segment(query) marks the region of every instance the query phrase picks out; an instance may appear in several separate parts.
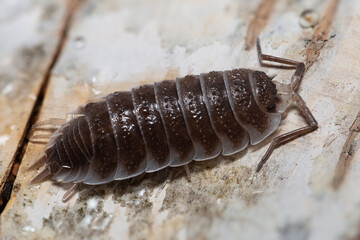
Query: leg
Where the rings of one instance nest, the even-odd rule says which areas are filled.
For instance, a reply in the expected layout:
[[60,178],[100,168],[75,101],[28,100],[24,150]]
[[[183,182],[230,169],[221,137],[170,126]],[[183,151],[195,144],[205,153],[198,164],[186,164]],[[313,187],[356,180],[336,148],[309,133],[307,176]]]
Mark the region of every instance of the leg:
[[184,167],[187,177],[188,182],[192,182],[191,181],[190,171],[188,165],[184,165]]
[[303,77],[305,70],[305,64],[291,60],[268,55],[262,53],[259,39],[257,39],[257,47],[259,60],[262,65],[264,65],[263,61],[275,62],[280,63],[286,64],[292,66],[296,66],[295,72],[291,78],[290,91],[291,96],[292,94],[292,99],[300,110],[302,114],[306,119],[309,125],[289,132],[281,135],[275,138],[272,142],[270,146],[258,165],[256,171],[257,172],[259,171],[270,156],[275,148],[285,143],[307,134],[317,129],[318,128],[318,124],[311,112],[306,105],[306,104],[299,94],[295,93]]
[[72,185],[66,192],[63,196],[62,201],[65,203],[66,202],[73,197],[73,196],[77,191],[78,184],[77,183],[73,183]]
[[44,165],[44,164],[47,160],[47,156],[44,154],[42,154],[41,157],[38,158],[28,169],[28,171],[32,171],[38,168],[39,168]]
[[296,69],[291,79],[291,87],[293,91],[296,91],[303,76],[305,71],[305,67],[304,63],[288,59],[278,57],[264,54],[262,52],[259,37],[257,40],[257,48],[259,61],[261,65],[271,67],[276,67],[273,65],[269,65],[265,63],[264,62],[264,61],[275,62],[284,64],[295,67]]
[[37,134],[39,135],[34,135],[29,138],[29,141],[32,142],[38,142],[39,140],[42,141],[40,140],[48,141],[50,139],[51,135],[52,134]]
[[[52,131],[58,129],[61,125],[65,123],[65,119],[55,118],[50,118],[52,119],[45,120],[34,124],[31,129],[32,131],[39,130],[47,130]],[[49,127],[44,127],[47,126]]]
[[284,64],[288,65],[293,66],[293,68],[297,66],[297,65],[301,63],[293,60],[278,57],[264,54],[262,52],[259,37],[257,40],[257,45],[258,57],[261,65],[267,65],[263,61],[275,62]]
[[309,125],[289,132],[281,135],[277,137],[272,141],[270,146],[265,154],[259,163],[256,169],[256,173],[257,171],[258,173],[264,164],[268,159],[272,153],[274,149],[285,143],[307,134],[317,129],[318,128],[318,124],[314,117],[310,111],[301,97],[296,93],[295,92],[294,99],[295,101],[297,106],[306,119]]
[[49,167],[46,167],[46,168],[32,179],[29,184],[32,185],[41,183],[46,181],[50,179],[51,179],[52,175]]
[[164,182],[159,188],[155,194],[156,199],[160,193],[165,187],[173,178],[174,177],[173,170],[169,169],[170,172],[167,178]]
[[58,131],[65,122],[66,122],[65,119],[56,118],[52,118],[47,120],[39,122],[33,125],[31,129],[31,133],[35,134],[36,131],[46,132],[50,132],[51,133],[40,134],[34,135],[29,138],[29,141],[33,143],[40,144],[47,144],[53,139],[62,134]]

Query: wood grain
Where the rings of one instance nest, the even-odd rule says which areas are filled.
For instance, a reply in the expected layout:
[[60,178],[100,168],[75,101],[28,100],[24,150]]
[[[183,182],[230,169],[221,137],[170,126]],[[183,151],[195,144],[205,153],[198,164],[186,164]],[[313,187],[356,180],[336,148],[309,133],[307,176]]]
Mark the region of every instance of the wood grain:
[[45,81],[56,51],[58,43],[58,36],[65,8],[60,1],[49,3],[42,1],[30,1],[26,4],[21,6],[20,0],[8,6],[5,3],[1,11],[0,26],[1,50],[0,53],[0,192],[1,192],[13,165],[17,154],[23,143],[24,136],[27,130],[28,123],[41,90],[42,86]]
[[359,143],[360,145],[359,139],[357,139],[360,131],[360,112],[359,112],[349,130],[348,136],[344,144],[335,172],[334,178],[332,183],[333,189],[338,190],[343,182],[351,166],[351,163],[356,152],[359,148]]
[[252,47],[253,47],[257,38],[266,25],[274,9],[275,3],[276,5],[277,0],[263,0],[259,5],[252,19],[249,24],[249,25],[245,39],[245,49],[248,50]]
[[326,43],[329,38],[329,34],[332,28],[333,23],[338,7],[339,9],[339,4],[340,0],[333,0],[329,2],[329,5],[326,10],[316,29],[311,41],[307,49],[307,54],[305,64],[307,69],[317,60],[320,55],[321,50],[325,45]]

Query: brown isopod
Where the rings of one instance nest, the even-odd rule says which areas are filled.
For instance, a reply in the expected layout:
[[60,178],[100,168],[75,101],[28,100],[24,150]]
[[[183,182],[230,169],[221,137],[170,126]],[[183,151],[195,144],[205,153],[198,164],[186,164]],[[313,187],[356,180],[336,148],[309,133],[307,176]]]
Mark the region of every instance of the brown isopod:
[[50,135],[35,135],[30,140],[34,141],[46,137],[50,138],[43,155],[30,169],[45,165],[45,169],[32,180],[32,184],[39,183],[51,178],[65,183],[72,182],[73,186],[63,197],[64,202],[71,196],[77,183],[95,185],[134,177],[144,172],[154,172],[167,167],[185,166],[193,160],[200,161],[214,158],[220,154],[230,155],[243,150],[250,144],[255,146],[273,133],[278,127],[283,113],[291,103],[295,103],[307,121],[309,125],[276,137],[255,170],[259,171],[276,147],[313,131],[319,126],[304,101],[296,91],[305,71],[305,65],[300,62],[263,54],[258,39],[257,46],[259,60],[262,65],[266,65],[263,61],[285,64],[296,69],[289,84],[282,84],[275,81],[263,72],[247,69],[238,69],[206,73],[198,75],[190,75],[174,80],[167,80],[149,85],[144,85],[134,88],[129,92],[116,92],[108,95],[101,100],[87,104],[76,111],[76,117],[70,120],[52,119],[33,125],[34,131],[48,125],[57,131]]

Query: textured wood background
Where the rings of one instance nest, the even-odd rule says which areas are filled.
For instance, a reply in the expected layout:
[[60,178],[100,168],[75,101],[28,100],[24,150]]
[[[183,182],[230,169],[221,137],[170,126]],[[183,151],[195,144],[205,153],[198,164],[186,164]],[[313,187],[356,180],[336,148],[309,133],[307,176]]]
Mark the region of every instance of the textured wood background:
[[[247,1],[243,0],[209,1],[194,0],[76,1],[17,0],[4,2],[0,11],[0,184],[3,191],[16,175],[10,199],[1,215],[0,223],[1,239],[211,239],[327,239],[360,239],[360,155],[359,151],[360,111],[360,2],[356,0],[306,0],[302,1],[270,0]],[[253,44],[258,34],[262,38],[263,52],[305,62],[309,67],[299,91],[321,126],[317,131],[277,149],[260,173],[255,174],[255,168],[273,137],[306,124],[298,112],[292,109],[277,131],[267,140],[231,157],[219,157],[211,161],[190,163],[191,182],[187,181],[183,168],[169,169],[130,180],[93,187],[82,186],[79,192],[67,204],[60,201],[68,186],[49,181],[29,187],[28,182],[37,174],[26,170],[41,152],[44,145],[28,143],[29,125],[38,121],[56,117],[64,118],[66,114],[92,99],[117,90],[127,90],[136,85],[192,74],[243,67],[260,69],[270,74],[276,74],[277,81],[288,82],[293,71],[261,68]],[[301,12],[311,8],[320,21],[314,27],[304,28],[299,25]]]
[[54,58],[59,40],[59,30],[65,10],[65,5],[60,1],[49,3],[45,1],[28,1],[24,4],[23,1],[3,1],[0,13],[0,37],[1,41],[0,52],[0,188],[2,189],[10,172],[11,166],[13,165],[18,148],[22,144],[27,125],[41,88]]

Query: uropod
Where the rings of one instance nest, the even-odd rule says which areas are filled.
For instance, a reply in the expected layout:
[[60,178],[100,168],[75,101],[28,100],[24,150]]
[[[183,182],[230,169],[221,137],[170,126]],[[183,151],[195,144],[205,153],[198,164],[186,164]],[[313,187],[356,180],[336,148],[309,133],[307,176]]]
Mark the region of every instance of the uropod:
[[29,169],[33,169],[44,166],[43,170],[32,180],[31,184],[40,183],[49,179],[74,184],[63,197],[64,202],[74,193],[76,185],[80,183],[95,185],[131,178],[144,173],[154,172],[167,167],[187,166],[192,160],[199,161],[212,159],[220,154],[231,155],[245,149],[249,144],[256,145],[271,135],[279,126],[282,116],[290,104],[295,104],[307,121],[308,125],[281,135],[273,139],[267,151],[257,166],[256,171],[260,170],[276,147],[313,131],[319,126],[301,96],[296,92],[305,71],[305,63],[268,55],[262,53],[259,40],[257,40],[257,48],[260,64],[266,66],[265,61],[279,63],[296,69],[289,84],[278,83],[261,71],[240,68],[227,71],[214,71],[197,75],[192,75],[136,87],[126,92],[114,92],[95,102],[92,102],[78,108],[71,119],[50,119],[33,125],[35,131],[47,126],[55,131],[48,135],[35,135],[29,140],[36,141],[45,137],[49,139],[43,154]]

